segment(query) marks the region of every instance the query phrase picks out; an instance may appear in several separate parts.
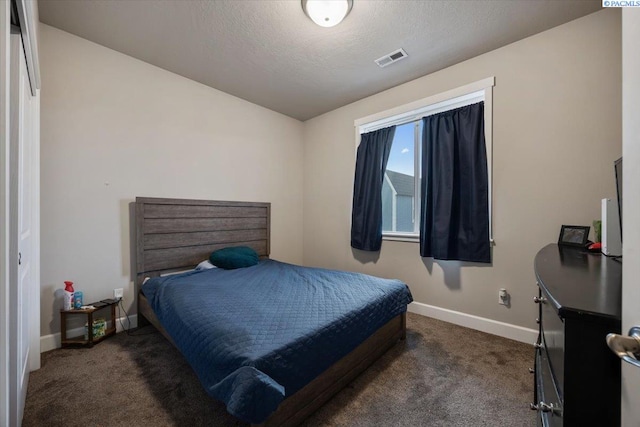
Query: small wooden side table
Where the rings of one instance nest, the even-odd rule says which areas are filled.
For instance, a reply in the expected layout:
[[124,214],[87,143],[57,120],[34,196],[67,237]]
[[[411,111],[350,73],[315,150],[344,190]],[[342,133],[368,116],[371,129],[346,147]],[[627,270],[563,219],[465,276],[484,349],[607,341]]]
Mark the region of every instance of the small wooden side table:
[[[61,326],[61,345],[63,348],[73,346],[86,346],[90,347],[108,337],[116,334],[116,321],[115,312],[118,301],[112,300],[107,300],[88,304],[97,307],[92,309],[84,309],[60,310]],[[78,337],[68,338],[66,324],[67,316],[72,315],[83,315],[87,317],[87,331],[88,339],[84,339],[84,334]],[[93,328],[94,312],[110,308],[111,318],[111,326],[105,330],[105,335],[97,338],[93,338]]]

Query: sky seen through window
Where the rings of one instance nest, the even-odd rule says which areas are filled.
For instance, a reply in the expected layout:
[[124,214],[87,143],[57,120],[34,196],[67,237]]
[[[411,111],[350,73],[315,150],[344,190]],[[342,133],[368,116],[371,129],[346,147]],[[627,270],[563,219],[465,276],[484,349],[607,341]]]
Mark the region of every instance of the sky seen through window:
[[396,129],[389,158],[386,169],[412,176],[414,176],[414,122],[396,126]]

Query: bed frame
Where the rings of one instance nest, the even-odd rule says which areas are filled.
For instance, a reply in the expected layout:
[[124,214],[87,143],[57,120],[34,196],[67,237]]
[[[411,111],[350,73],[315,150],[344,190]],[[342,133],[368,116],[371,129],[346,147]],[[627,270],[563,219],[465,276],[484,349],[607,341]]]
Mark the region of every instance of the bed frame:
[[[248,202],[235,202],[137,197],[135,205],[136,240],[136,281],[138,301],[138,325],[143,326],[151,322],[173,345],[172,340],[159,322],[144,295],[139,292],[145,278],[158,276],[165,273],[193,268],[213,251],[225,247],[242,245],[252,247],[260,257],[267,258],[270,253],[270,203]],[[262,426],[288,426],[297,425],[314,412],[368,367],[399,340],[403,340],[406,335],[406,314],[402,313],[387,323],[355,349],[326,370],[303,388],[283,401],[277,409]]]

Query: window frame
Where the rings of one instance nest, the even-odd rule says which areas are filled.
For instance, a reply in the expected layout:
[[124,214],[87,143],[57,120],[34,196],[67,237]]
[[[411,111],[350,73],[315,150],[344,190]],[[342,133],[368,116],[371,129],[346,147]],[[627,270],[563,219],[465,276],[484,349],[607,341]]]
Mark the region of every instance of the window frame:
[[[493,233],[493,193],[492,189],[493,153],[492,129],[493,89],[495,85],[495,77],[490,77],[403,105],[358,119],[354,121],[356,138],[355,149],[356,153],[362,134],[394,125],[401,125],[416,122],[414,130],[414,172],[416,172],[416,182],[420,181],[421,174],[420,165],[420,151],[421,147],[418,122],[424,117],[479,102],[484,101],[485,142],[487,155],[488,181],[489,231],[490,242],[494,244]],[[414,225],[414,233],[383,231],[383,240],[414,242],[419,242],[419,227]],[[414,204],[419,198],[419,185],[415,185]],[[414,217],[419,218],[419,206],[414,206]],[[413,222],[418,225],[418,220]]]

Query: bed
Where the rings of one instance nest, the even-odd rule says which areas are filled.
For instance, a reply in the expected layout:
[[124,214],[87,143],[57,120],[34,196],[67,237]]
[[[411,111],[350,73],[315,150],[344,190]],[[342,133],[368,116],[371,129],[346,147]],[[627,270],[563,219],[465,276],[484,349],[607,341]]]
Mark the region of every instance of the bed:
[[[226,403],[228,411],[244,421],[260,425],[296,425],[317,409],[404,336],[406,332],[406,305],[412,298],[403,283],[352,273],[300,267],[269,259],[270,247],[270,204],[264,203],[147,198],[136,198],[136,254],[139,325],[151,323],[184,354],[208,393]],[[214,269],[159,277],[167,273],[193,268],[213,251],[230,246],[249,246],[259,254],[261,260],[256,266],[235,270]],[[236,306],[245,306],[241,319],[237,319]],[[146,278],[156,278],[143,285]]]

